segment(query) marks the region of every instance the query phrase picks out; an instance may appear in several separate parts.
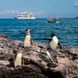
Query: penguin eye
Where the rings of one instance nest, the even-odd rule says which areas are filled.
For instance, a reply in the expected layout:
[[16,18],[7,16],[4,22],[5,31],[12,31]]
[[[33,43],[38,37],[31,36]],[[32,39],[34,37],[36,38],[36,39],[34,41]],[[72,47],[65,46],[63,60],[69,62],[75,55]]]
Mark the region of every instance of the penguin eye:
[[51,33],[53,34],[50,34],[51,37],[55,36],[55,34]]
[[28,29],[25,30],[28,31]]
[[50,34],[51,37],[53,37],[53,34]]
[[30,31],[29,27],[27,30],[26,28],[26,33],[30,32]]

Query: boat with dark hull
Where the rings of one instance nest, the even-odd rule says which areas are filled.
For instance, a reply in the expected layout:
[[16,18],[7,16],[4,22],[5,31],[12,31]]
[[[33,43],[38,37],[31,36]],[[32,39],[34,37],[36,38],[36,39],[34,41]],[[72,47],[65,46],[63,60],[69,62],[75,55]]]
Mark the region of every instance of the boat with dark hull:
[[49,17],[48,18],[47,20],[49,23],[53,21],[53,18]]

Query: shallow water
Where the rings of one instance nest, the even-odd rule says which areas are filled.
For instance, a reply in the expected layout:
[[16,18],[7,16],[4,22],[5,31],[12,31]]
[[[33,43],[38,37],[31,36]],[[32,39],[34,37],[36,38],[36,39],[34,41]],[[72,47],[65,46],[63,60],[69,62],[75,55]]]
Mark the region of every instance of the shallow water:
[[31,33],[32,39],[39,42],[48,43],[48,41],[42,40],[40,39],[44,38],[48,38],[46,37],[50,38],[49,35],[51,33],[55,33],[59,39],[59,40],[61,44],[67,46],[65,45],[70,46],[78,46],[78,19],[72,19],[74,18],[69,19],[65,18],[66,19],[60,18],[59,21],[59,23],[55,23],[55,21],[51,23],[49,23],[48,24],[47,19],[42,19],[28,20],[23,20],[9,19],[0,19],[0,33],[6,34],[8,35],[10,39],[17,40],[23,40],[24,38],[24,36],[26,28],[30,28],[31,29]]

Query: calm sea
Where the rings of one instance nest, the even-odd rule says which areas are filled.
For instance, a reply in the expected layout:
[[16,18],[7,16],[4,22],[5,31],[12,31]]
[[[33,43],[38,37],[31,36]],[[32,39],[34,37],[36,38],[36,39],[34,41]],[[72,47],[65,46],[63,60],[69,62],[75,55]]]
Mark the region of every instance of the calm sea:
[[59,39],[60,43],[65,46],[78,46],[78,19],[70,19],[64,18],[66,19],[60,18],[59,21],[59,23],[51,22],[53,23],[49,23],[48,24],[47,19],[42,19],[28,20],[23,20],[9,19],[0,19],[0,33],[6,34],[8,35],[10,39],[17,40],[23,40],[24,38],[24,36],[26,28],[30,28],[31,29],[31,33],[32,39],[39,42],[48,43],[48,41],[42,40],[40,39],[45,38],[50,38],[49,35],[51,33],[55,33]]

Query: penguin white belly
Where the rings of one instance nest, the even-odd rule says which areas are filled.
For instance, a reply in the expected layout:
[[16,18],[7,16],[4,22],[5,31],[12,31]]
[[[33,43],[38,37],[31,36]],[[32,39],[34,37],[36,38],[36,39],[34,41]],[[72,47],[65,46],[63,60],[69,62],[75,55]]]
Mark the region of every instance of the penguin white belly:
[[29,35],[25,37],[24,42],[24,47],[32,45],[31,44],[31,40],[30,42],[31,36]]
[[15,68],[17,66],[21,66],[22,62],[22,53],[18,53],[20,54],[17,54],[15,61]]
[[57,48],[57,43],[55,41],[51,41],[50,44],[50,46],[53,50]]

